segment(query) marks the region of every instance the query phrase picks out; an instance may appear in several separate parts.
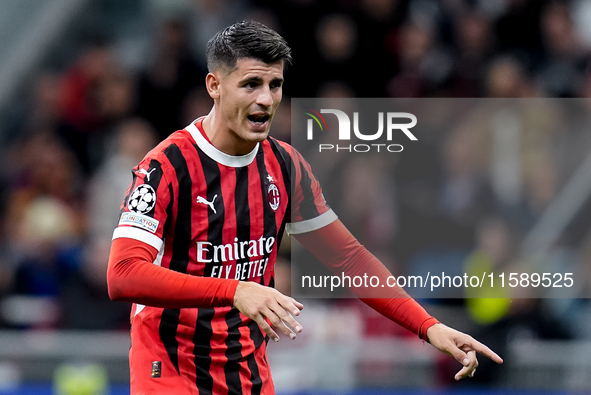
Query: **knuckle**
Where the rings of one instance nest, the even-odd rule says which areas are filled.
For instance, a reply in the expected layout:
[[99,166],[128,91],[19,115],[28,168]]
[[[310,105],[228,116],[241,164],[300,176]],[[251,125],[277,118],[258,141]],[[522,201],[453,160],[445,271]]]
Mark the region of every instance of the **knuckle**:
[[265,320],[261,318],[260,320],[257,320],[258,325],[264,330],[266,331],[271,328],[270,327],[266,321],[267,320]]
[[283,308],[279,308],[276,310],[276,314],[282,319],[286,320],[288,319],[288,315]]
[[263,300],[263,301],[265,305],[269,305],[273,303],[274,302],[274,298],[270,295],[266,295]]

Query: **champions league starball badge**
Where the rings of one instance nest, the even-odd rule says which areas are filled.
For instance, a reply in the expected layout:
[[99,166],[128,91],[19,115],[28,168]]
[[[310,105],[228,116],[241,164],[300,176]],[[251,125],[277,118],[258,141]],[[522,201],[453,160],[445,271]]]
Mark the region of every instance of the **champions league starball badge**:
[[129,199],[128,204],[129,210],[141,214],[145,214],[151,211],[155,205],[156,201],[156,194],[154,190],[150,185],[146,184],[142,184],[135,189],[131,195]]

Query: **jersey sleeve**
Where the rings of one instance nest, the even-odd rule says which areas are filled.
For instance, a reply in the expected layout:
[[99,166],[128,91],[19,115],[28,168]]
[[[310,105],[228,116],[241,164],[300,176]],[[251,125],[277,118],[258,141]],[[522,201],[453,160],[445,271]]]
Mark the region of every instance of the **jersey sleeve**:
[[233,306],[235,292],[239,281],[234,279],[224,279],[187,275],[152,264],[155,260],[158,252],[145,244],[134,240],[115,239],[112,244],[107,272],[108,293],[112,300],[132,302],[156,307],[173,308],[210,307]]
[[[340,221],[335,221],[329,225],[316,231],[296,236],[297,240],[335,274],[350,277],[378,278],[381,284],[388,284],[388,280],[392,275],[387,268],[356,239]],[[366,283],[359,287],[350,287],[351,291],[365,303],[381,314],[416,334],[423,340],[427,340],[427,330],[439,321],[430,315],[398,285],[391,287],[374,287]]]
[[169,207],[172,201],[172,190],[167,183],[162,163],[154,158],[146,157],[141,163],[132,170],[133,179],[122,205],[118,225],[113,234],[113,240],[120,238],[129,238],[144,242],[159,251],[163,244],[164,234],[167,223],[172,220],[168,213],[172,211]]
[[290,151],[292,171],[292,191],[291,214],[290,220],[285,229],[289,235],[300,234],[316,230],[328,225],[336,220],[337,216],[334,212],[328,205],[323,195],[320,184],[314,175],[309,164],[298,151],[291,147]]

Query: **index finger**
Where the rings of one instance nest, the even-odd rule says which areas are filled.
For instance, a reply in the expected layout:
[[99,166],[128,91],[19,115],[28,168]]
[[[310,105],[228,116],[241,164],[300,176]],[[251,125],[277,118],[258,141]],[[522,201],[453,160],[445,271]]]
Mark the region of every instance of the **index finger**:
[[487,357],[492,360],[498,364],[502,364],[503,360],[499,355],[494,352],[488,347],[481,343],[475,340],[473,340],[470,344],[471,348],[475,351]]
[[296,316],[300,314],[300,311],[304,308],[303,304],[290,297],[285,296],[282,298],[277,298],[277,303],[287,311],[291,313],[292,315]]
[[298,301],[292,298],[290,298],[292,301],[300,311],[301,310],[304,308],[304,305]]
[[[297,306],[290,302],[294,300],[290,298],[291,300],[288,299],[288,303],[284,300],[279,300],[277,301],[280,307],[275,313],[285,322],[298,333],[302,331],[302,326],[291,316],[294,315],[298,316],[300,311]],[[291,315],[289,313],[287,312],[291,312]]]
[[302,331],[302,327],[292,316],[285,311],[283,307],[280,306],[277,310],[273,310],[274,313],[286,324],[298,333]]

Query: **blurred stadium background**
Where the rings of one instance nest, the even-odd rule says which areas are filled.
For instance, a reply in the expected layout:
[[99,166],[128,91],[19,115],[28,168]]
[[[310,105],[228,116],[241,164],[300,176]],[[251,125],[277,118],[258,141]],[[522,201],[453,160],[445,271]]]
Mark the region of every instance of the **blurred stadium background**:
[[[275,137],[290,141],[290,97],[559,98],[569,109],[518,113],[522,118],[508,116],[488,132],[474,133],[474,124],[433,133],[426,139],[431,154],[386,168],[372,162],[334,162],[368,177],[368,183],[391,189],[397,200],[384,202],[376,191],[373,207],[360,211],[354,194],[369,188],[330,178],[330,169],[316,169],[318,179],[332,182],[331,191],[342,191],[329,201],[358,238],[378,255],[394,250],[393,271],[412,272],[414,265],[509,268],[528,249],[544,253],[535,259],[557,272],[573,271],[579,292],[573,299],[535,299],[503,295],[488,304],[459,299],[423,300],[428,310],[439,319],[486,342],[506,359],[500,368],[483,361],[474,379],[454,383],[455,363],[354,300],[307,300],[302,322],[307,331],[295,341],[270,346],[270,359],[279,394],[471,394],[591,393],[591,307],[589,303],[591,239],[589,160],[591,133],[586,99],[591,93],[591,2],[586,0],[285,0],[0,0],[0,394],[128,394],[128,305],[108,301],[105,274],[111,236],[132,168],[155,143],[209,110],[211,103],[204,90],[204,44],[218,30],[240,19],[256,19],[281,32],[293,48],[295,63],[286,75],[285,98],[272,130]],[[286,242],[276,270],[284,275],[276,286],[288,293],[290,244]],[[579,122],[566,129],[561,121],[575,113]]]

